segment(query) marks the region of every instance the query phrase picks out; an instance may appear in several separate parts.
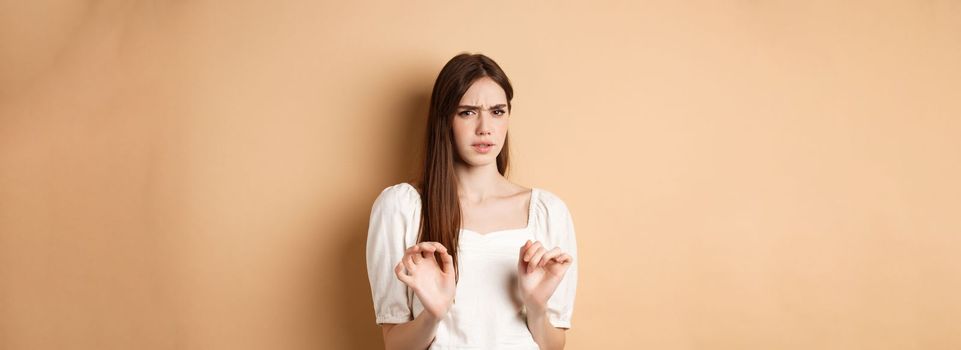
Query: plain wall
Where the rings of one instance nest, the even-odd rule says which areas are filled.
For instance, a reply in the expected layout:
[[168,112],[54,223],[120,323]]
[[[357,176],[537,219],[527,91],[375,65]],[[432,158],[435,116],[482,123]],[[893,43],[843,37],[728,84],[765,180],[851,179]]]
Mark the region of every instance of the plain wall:
[[432,84],[444,62],[461,51],[482,52],[500,62],[517,90],[511,120],[512,181],[553,191],[568,203],[573,216],[580,250],[580,279],[568,349],[961,349],[961,12],[958,1],[542,1],[520,2],[404,1],[400,2],[230,1],[0,1],[0,349],[374,349],[383,345],[374,319],[363,253],[370,208],[379,191],[414,174]]

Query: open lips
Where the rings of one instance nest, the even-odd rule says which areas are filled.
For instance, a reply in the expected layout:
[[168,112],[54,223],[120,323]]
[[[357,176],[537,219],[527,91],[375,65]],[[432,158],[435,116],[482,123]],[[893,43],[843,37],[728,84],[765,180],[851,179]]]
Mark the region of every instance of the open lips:
[[477,152],[482,153],[486,153],[490,151],[494,145],[494,144],[489,142],[483,141],[479,142],[476,142],[472,144],[472,146]]

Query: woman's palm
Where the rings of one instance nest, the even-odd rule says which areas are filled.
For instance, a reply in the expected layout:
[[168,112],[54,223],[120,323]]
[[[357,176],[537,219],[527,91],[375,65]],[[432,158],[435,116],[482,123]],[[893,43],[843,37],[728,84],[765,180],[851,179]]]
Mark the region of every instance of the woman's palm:
[[523,303],[529,310],[533,308],[542,310],[546,308],[546,304],[559,285],[572,262],[572,257],[556,248],[549,251],[541,247],[539,243],[529,241],[521,250],[518,263],[519,286]]
[[[440,244],[429,242],[424,242],[409,249],[395,270],[399,279],[414,291],[426,311],[438,318],[443,318],[449,309],[454,297],[456,288],[452,258]],[[435,250],[440,256],[440,264],[435,256]]]

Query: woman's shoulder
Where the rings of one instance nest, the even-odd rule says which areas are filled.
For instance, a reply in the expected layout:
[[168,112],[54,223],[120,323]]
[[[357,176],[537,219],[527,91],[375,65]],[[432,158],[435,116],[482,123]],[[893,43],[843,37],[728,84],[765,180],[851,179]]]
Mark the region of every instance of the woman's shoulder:
[[532,187],[537,193],[537,197],[536,202],[548,208],[552,208],[556,209],[561,208],[567,211],[567,202],[560,198],[562,197],[554,192],[543,188],[537,187]]
[[532,187],[534,191],[536,191],[535,207],[539,210],[549,215],[569,215],[569,210],[566,202],[556,193],[550,190],[538,187]]
[[374,206],[386,206],[393,207],[395,206],[399,209],[411,209],[418,204],[420,197],[415,187],[406,181],[388,186],[382,190],[374,202]]
[[566,246],[568,250],[575,249],[568,245],[575,241],[573,217],[565,200],[560,195],[553,191],[541,188],[535,188],[537,197],[532,209],[537,230],[535,234],[538,239],[543,241],[552,246]]

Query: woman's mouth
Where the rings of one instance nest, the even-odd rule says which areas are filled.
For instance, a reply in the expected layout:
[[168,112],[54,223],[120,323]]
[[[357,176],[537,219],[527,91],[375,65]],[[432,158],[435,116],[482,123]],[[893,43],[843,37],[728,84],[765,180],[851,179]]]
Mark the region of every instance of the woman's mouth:
[[488,144],[483,143],[479,144],[475,144],[471,147],[477,152],[483,154],[490,152],[493,147],[493,144]]

